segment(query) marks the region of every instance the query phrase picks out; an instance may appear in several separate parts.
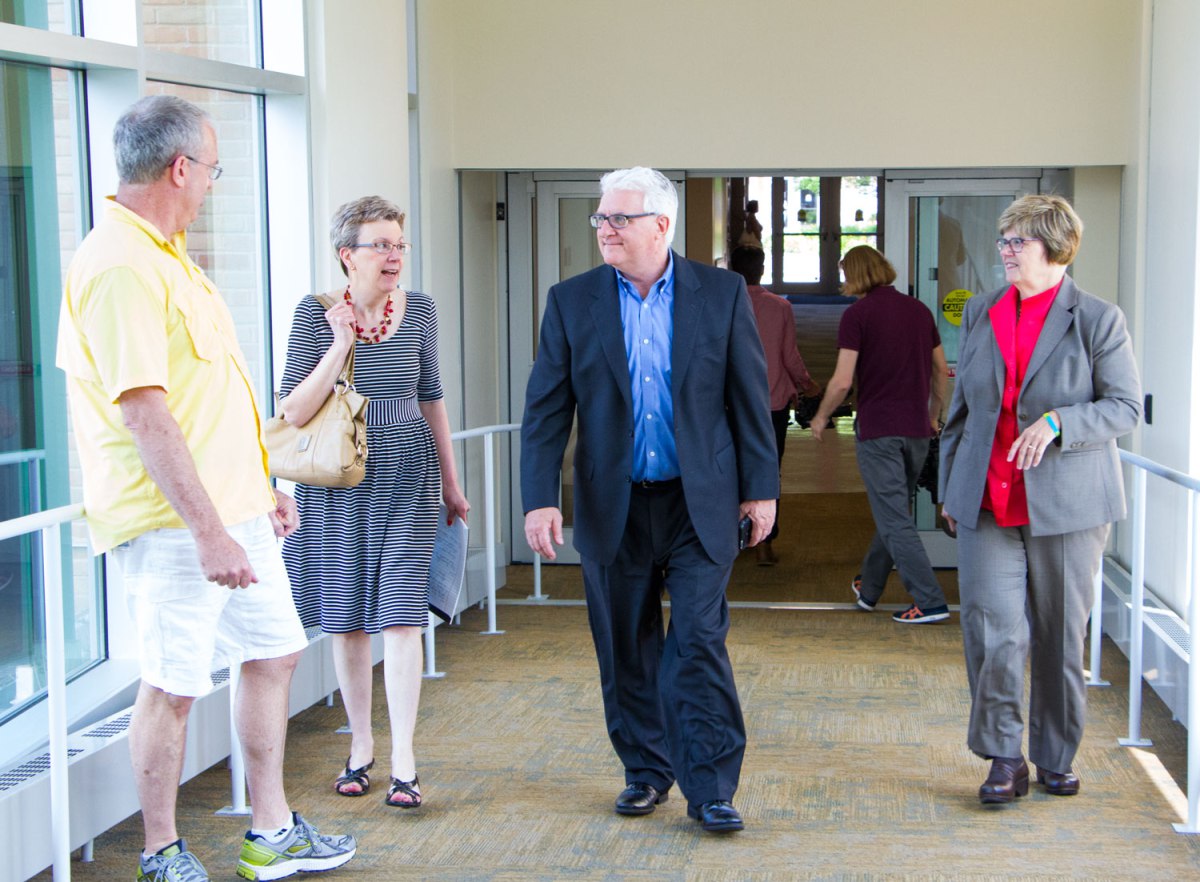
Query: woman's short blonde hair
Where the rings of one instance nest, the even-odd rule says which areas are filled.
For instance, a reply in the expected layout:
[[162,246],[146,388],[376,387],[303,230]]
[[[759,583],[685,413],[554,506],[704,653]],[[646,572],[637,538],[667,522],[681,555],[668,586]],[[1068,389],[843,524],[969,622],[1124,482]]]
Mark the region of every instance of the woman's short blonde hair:
[[1042,242],[1049,262],[1066,266],[1073,262],[1080,244],[1083,230],[1083,223],[1067,200],[1060,196],[1049,194],[1032,194],[1018,198],[1001,215],[998,222],[998,228],[1002,235],[1008,229],[1023,237],[1036,238]]
[[845,277],[844,292],[849,295],[864,294],[877,287],[890,284],[896,279],[897,273],[889,261],[877,249],[861,244],[849,250],[842,259],[841,264]]

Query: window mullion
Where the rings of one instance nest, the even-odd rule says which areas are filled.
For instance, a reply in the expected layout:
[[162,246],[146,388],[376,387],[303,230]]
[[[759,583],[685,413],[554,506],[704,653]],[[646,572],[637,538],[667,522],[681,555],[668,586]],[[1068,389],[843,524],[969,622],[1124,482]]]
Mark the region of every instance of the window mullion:
[[820,290],[824,293],[836,293],[839,286],[838,262],[840,255],[841,232],[840,211],[841,177],[822,177],[820,202],[821,210],[820,283]]
[[772,272],[771,285],[778,286],[783,283],[784,263],[784,211],[785,179],[781,177],[773,177],[771,189],[772,247]]

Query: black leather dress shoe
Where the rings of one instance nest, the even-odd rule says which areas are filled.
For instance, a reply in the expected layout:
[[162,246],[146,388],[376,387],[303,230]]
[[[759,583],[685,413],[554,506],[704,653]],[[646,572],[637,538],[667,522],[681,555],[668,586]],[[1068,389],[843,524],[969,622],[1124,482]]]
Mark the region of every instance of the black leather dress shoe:
[[1060,773],[1042,769],[1039,766],[1037,774],[1037,782],[1043,785],[1047,794],[1058,796],[1071,796],[1079,793],[1080,783],[1078,776],[1069,768],[1066,772]]
[[697,819],[705,831],[716,833],[736,832],[744,829],[744,823],[740,814],[730,801],[724,800],[715,800],[703,804],[697,810],[689,807],[688,812],[689,816]]
[[666,801],[669,794],[665,791],[661,792],[652,785],[642,782],[629,783],[616,800],[615,807],[616,813],[624,815],[644,815],[652,813],[657,805]]
[[982,804],[1003,804],[1012,802],[1015,798],[1027,795],[1029,788],[1029,768],[1023,757],[1014,758],[994,757],[989,775],[979,789],[979,797]]

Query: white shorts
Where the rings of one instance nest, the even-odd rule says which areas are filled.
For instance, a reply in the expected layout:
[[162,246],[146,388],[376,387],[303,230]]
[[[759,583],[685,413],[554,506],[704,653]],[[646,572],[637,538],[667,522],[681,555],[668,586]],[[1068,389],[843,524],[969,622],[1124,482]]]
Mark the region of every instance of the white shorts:
[[245,551],[259,581],[243,589],[228,589],[204,578],[194,540],[188,529],[163,528],[149,531],[109,552],[122,574],[129,610],[137,631],[142,680],[173,695],[196,697],[212,690],[211,671],[242,662],[286,656],[307,647],[307,638],[297,615],[278,540],[267,515],[226,528]]

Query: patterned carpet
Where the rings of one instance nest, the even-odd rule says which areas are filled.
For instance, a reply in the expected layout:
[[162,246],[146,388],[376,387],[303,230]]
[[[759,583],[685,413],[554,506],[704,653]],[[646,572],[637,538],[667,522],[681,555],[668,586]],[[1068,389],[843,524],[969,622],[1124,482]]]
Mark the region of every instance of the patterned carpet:
[[[292,803],[322,827],[355,832],[362,848],[354,863],[323,878],[447,880],[812,880],[1189,879],[1200,873],[1200,839],[1173,834],[1169,824],[1177,818],[1155,783],[1156,754],[1182,755],[1182,730],[1148,697],[1146,732],[1157,745],[1143,756],[1115,744],[1124,729],[1125,694],[1119,687],[1093,692],[1088,734],[1076,767],[1085,783],[1081,795],[1066,800],[1035,793],[1011,806],[986,809],[973,796],[986,768],[962,746],[967,703],[957,620],[942,626],[899,626],[880,613],[735,608],[730,647],[745,709],[749,746],[737,802],[747,818],[747,831],[724,839],[701,833],[676,792],[652,817],[624,819],[610,810],[623,776],[605,738],[597,679],[582,606],[505,606],[499,609],[503,636],[483,636],[485,614],[473,609],[439,637],[439,664],[448,677],[426,682],[416,747],[427,805],[413,814],[383,807],[380,789],[361,799],[338,798],[329,787],[348,742],[334,731],[344,720],[339,707],[314,706],[292,720],[286,767]],[[218,766],[182,787],[181,829],[216,878],[230,878],[244,821],[214,817],[211,811],[228,802],[228,773]],[[141,836],[138,816],[96,841],[96,863],[75,865],[75,880],[129,878]],[[1109,646],[1105,675],[1120,683],[1121,655]],[[579,570],[561,567],[547,576],[557,593]]]

